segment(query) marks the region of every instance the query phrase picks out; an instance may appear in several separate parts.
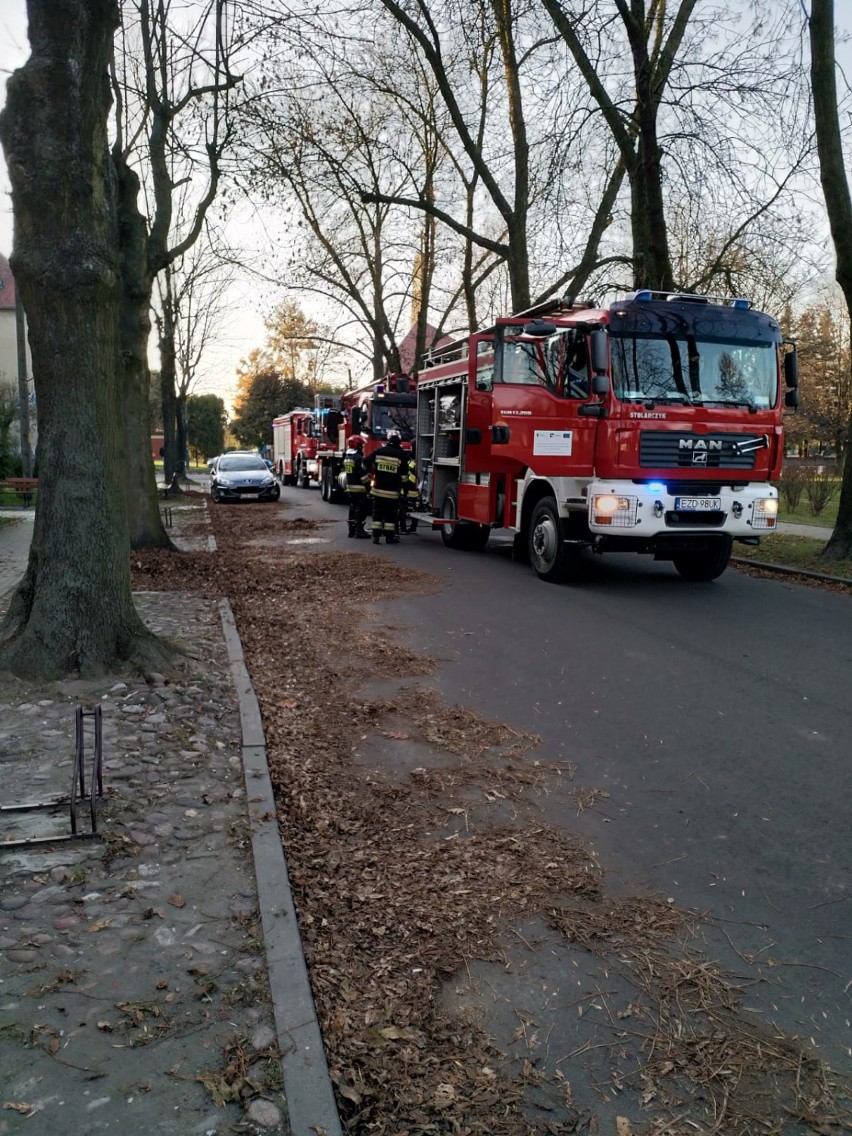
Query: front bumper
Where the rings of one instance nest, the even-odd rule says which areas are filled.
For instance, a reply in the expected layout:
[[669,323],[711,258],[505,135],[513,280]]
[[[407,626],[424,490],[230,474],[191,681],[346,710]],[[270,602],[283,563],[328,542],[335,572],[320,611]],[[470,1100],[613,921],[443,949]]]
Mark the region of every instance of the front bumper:
[[277,496],[277,487],[274,480],[269,484],[243,486],[245,485],[233,485],[225,486],[218,484],[214,487],[222,501],[259,500],[275,500]]
[[[751,541],[776,531],[778,490],[764,482],[736,487],[728,485],[708,485],[702,493],[702,485],[696,481],[685,486],[655,482],[638,484],[632,481],[593,481],[588,487],[588,525],[593,536],[647,540],[658,538],[717,534]],[[612,498],[618,507],[612,509]]]

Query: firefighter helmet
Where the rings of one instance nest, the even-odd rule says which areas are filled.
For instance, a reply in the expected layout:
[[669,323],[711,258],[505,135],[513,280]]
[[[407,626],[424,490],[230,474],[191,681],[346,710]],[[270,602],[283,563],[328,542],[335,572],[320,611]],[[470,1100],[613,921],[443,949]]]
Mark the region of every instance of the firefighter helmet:
[[387,432],[387,441],[392,442],[401,443],[401,435],[399,431],[400,430],[392,429]]
[[363,446],[363,439],[361,435],[357,434],[352,434],[347,440],[347,447],[354,449]]

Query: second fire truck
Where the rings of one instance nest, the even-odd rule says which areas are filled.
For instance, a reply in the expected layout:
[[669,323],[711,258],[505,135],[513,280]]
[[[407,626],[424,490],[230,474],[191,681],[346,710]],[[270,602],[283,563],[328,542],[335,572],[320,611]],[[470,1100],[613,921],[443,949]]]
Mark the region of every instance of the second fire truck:
[[482,549],[493,529],[513,533],[517,549],[545,581],[569,579],[577,573],[583,548],[599,553],[634,551],[672,562],[682,577],[709,581],[724,572],[735,540],[753,544],[775,529],[783,448],[782,412],[798,403],[796,354],[773,317],[752,309],[747,300],[638,290],[608,307],[554,300],[520,315],[500,319],[493,327],[432,351],[419,377],[415,447],[417,480],[425,510],[449,547]]
[[313,480],[320,484],[323,499],[328,501],[345,499],[345,485],[342,479],[346,438],[352,434],[361,434],[364,439],[364,455],[368,456],[382,444],[390,430],[397,430],[407,444],[413,439],[416,413],[416,394],[408,375],[394,374],[341,396],[318,394],[314,409],[295,409],[273,420],[273,466],[284,484],[307,488]]

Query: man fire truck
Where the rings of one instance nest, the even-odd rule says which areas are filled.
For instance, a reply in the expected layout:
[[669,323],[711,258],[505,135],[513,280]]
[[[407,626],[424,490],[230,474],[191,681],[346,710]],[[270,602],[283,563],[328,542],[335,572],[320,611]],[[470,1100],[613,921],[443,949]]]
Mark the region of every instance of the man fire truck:
[[338,429],[337,444],[332,448],[326,448],[317,454],[317,479],[320,483],[323,499],[327,501],[345,501],[346,484],[344,466],[347,437],[360,434],[364,440],[363,453],[365,460],[385,442],[389,433],[395,430],[408,445],[413,438],[416,404],[416,394],[407,375],[392,373],[379,382],[368,384],[356,390],[345,393],[341,398],[342,417]]
[[671,562],[683,578],[710,581],[725,571],[734,539],[751,545],[775,529],[783,449],[782,410],[798,405],[796,353],[772,317],[752,309],[748,300],[653,292],[643,288],[606,308],[566,300],[549,302],[428,354],[418,385],[416,476],[422,499],[448,547],[483,548],[493,528],[513,532],[516,547],[545,581],[569,579],[577,575],[581,550],[646,553]]
[[323,501],[346,501],[344,462],[348,436],[358,434],[363,436],[365,458],[382,445],[390,431],[398,431],[404,443],[410,444],[414,431],[416,396],[408,376],[403,374],[391,374],[378,381],[341,395],[316,394],[314,410],[303,408],[294,410],[273,419],[273,463],[275,471],[284,484],[307,488],[312,480],[320,483]]

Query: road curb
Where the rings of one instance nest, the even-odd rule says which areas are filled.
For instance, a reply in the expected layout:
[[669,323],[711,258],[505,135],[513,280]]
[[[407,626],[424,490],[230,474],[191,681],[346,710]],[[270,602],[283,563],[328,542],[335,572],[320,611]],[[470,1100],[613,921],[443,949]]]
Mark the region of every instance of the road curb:
[[852,587],[852,579],[815,572],[799,568],[778,565],[759,561],[744,557],[731,557],[730,564],[748,565],[781,574],[797,576],[832,583],[836,583]]
[[243,758],[254,861],[272,1001],[280,1051],[289,1119],[293,1136],[343,1136],[313,999],[277,820],[258,701],[248,673],[233,613],[227,599],[220,599],[219,608],[233,679],[238,696],[242,730]]

